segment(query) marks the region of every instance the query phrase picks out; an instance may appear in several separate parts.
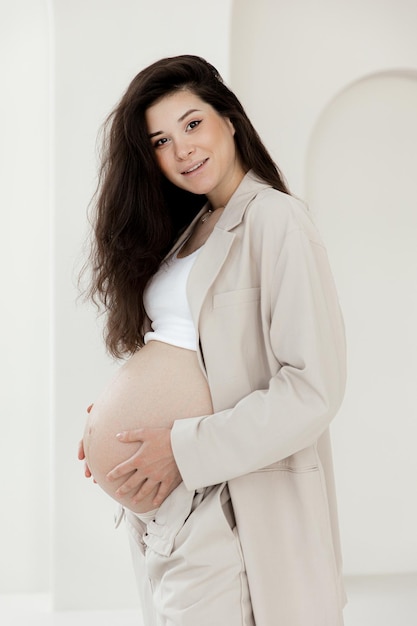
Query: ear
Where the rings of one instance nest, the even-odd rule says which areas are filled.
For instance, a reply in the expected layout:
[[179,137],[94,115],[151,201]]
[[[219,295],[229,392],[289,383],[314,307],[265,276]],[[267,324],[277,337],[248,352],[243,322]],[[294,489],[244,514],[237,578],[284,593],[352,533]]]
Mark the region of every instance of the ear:
[[226,117],[225,119],[226,123],[231,131],[232,136],[234,136],[236,131],[235,132],[235,128],[230,118]]

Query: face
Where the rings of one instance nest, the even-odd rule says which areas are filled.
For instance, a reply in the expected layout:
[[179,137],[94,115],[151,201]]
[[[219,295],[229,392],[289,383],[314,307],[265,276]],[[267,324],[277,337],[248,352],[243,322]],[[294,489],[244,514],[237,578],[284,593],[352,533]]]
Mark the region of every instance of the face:
[[177,186],[193,193],[206,195],[213,207],[217,208],[226,204],[244,176],[244,171],[240,163],[234,141],[234,128],[230,120],[219,115],[215,109],[187,89],[167,95],[149,108],[146,113],[146,122],[150,140],[154,148],[159,167],[168,180]]

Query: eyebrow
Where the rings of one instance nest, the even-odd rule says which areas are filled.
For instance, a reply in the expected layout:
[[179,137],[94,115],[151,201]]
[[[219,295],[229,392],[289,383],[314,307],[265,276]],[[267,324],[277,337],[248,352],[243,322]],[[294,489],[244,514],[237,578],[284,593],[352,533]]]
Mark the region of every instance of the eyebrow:
[[185,113],[176,121],[181,122],[190,114],[196,112],[201,112],[200,110],[196,109],[190,109]]
[[[195,112],[200,112],[200,110],[196,109],[189,109],[182,115],[178,118],[177,122],[179,123],[183,121],[187,116]],[[157,131],[148,135],[149,138],[152,138],[158,135],[163,134],[163,131]]]

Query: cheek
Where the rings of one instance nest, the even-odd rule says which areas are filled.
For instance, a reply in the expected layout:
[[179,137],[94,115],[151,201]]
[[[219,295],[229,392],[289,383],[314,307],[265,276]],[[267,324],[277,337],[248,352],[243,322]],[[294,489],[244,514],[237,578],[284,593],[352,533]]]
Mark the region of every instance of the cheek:
[[220,129],[217,134],[216,143],[217,146],[221,146],[221,151],[225,157],[232,158],[236,152],[236,148],[233,129],[226,125]]
[[157,153],[156,158],[159,167],[163,174],[170,180],[171,180],[172,174],[172,169],[170,166],[170,161],[169,157],[167,153]]
[[226,137],[221,145],[222,156],[226,164],[230,162],[234,162],[236,155],[236,149],[235,144],[233,138]]

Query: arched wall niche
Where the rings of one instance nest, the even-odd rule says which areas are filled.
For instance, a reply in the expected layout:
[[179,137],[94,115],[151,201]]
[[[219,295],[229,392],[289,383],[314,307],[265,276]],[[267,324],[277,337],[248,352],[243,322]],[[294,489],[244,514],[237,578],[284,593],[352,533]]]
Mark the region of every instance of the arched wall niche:
[[414,26],[417,20],[417,3],[411,3],[407,0],[387,0],[383,5],[377,0],[354,0],[344,3],[335,3],[328,0],[298,0],[294,3],[290,0],[238,0],[232,3],[230,70],[232,87],[240,98],[264,141],[287,177],[291,188],[298,195],[305,196],[305,156],[310,135],[321,113],[330,101],[347,86],[367,75],[402,68],[417,69],[417,45]]
[[[300,171],[301,187],[303,191],[302,196],[309,203],[311,209],[311,177],[310,172],[312,159],[311,154],[314,149],[314,145],[319,141],[320,130],[325,124],[330,112],[346,97],[360,89],[364,85],[370,85],[385,82],[391,82],[393,86],[401,81],[410,85],[417,85],[417,64],[416,67],[382,68],[378,68],[373,72],[362,74],[347,83],[339,89],[324,102],[321,111],[319,111],[315,119],[311,119],[310,124],[310,128],[304,140],[305,149],[301,160]],[[375,93],[375,101],[378,97]],[[417,118],[417,108],[415,114]],[[320,207],[316,207],[317,212]],[[402,99],[405,104],[405,98]]]
[[306,139],[306,148],[303,171],[306,172],[309,153],[317,131],[331,106],[346,93],[365,82],[375,81],[379,79],[398,79],[400,78],[417,81],[417,67],[411,67],[385,68],[380,68],[372,72],[359,75],[354,79],[350,81],[336,91],[324,102],[321,110],[317,116]]
[[[417,346],[415,335],[405,333],[416,310],[412,296],[415,279],[412,268],[417,266],[411,242],[415,241],[415,177],[414,150],[417,140],[406,125],[401,125],[403,114],[386,112],[389,122],[376,135],[374,144],[360,149],[368,159],[359,172],[355,172],[355,189],[350,180],[329,185],[330,166],[337,170],[337,161],[345,154],[336,133],[343,124],[337,122],[328,142],[318,130],[340,103],[344,105],[364,87],[370,88],[365,101],[379,100],[372,88],[379,77],[385,81],[401,76],[411,86],[417,69],[417,44],[414,25],[417,19],[417,4],[404,0],[352,0],[348,3],[277,0],[237,0],[232,6],[230,82],[264,141],[286,176],[293,192],[307,200],[320,227],[328,249],[345,315],[349,345],[349,364],[371,354],[373,359],[350,375],[346,402],[334,425],[336,476],[338,484],[346,574],[390,573],[417,570],[417,549],[412,530],[417,514],[409,495],[413,490],[408,478],[416,473],[409,442],[416,438],[410,395],[412,391],[410,354]],[[387,209],[380,208],[380,230],[373,229],[371,211],[359,212],[358,198],[373,197],[370,173],[374,179],[390,186],[391,202]],[[406,146],[410,157],[402,168],[393,154],[384,162],[379,142],[387,132],[398,154],[403,154]],[[393,206],[401,202],[403,191],[407,202],[406,218],[393,219]],[[390,392],[384,407],[381,393],[377,405],[383,416],[378,422],[373,396],[382,390]],[[369,123],[361,120],[364,139],[367,129],[375,128],[378,119],[367,112]],[[375,161],[369,155],[377,152],[386,169],[374,171]],[[413,121],[415,115],[414,88],[407,114]],[[357,275],[362,303],[357,303],[354,281]],[[391,390],[393,378],[404,393],[398,396]],[[385,90],[381,102],[392,102],[392,94]],[[320,146],[333,154],[323,154],[325,167],[319,158]],[[379,338],[373,353],[368,337]],[[403,142],[395,131],[397,122],[401,127]],[[353,256],[355,265],[346,263],[348,252]],[[349,228],[343,226],[346,214],[350,216]],[[371,244],[377,248],[374,256],[370,256]],[[405,107],[408,96],[398,99]],[[406,473],[405,481],[400,480],[401,469]],[[348,211],[354,203],[358,212]],[[373,183],[374,188],[381,190],[383,186]],[[371,310],[376,320],[369,319]]]
[[339,504],[347,574],[362,574],[411,571],[417,570],[417,546],[415,540],[417,511],[414,500],[410,500],[417,468],[413,443],[417,436],[414,390],[417,371],[415,360],[417,337],[415,322],[417,315],[417,192],[415,181],[417,166],[417,70],[401,68],[367,75],[348,85],[331,100],[319,117],[310,137],[305,161],[306,197],[328,249],[344,312],[349,350],[349,376],[345,402],[332,427],[339,489]]

